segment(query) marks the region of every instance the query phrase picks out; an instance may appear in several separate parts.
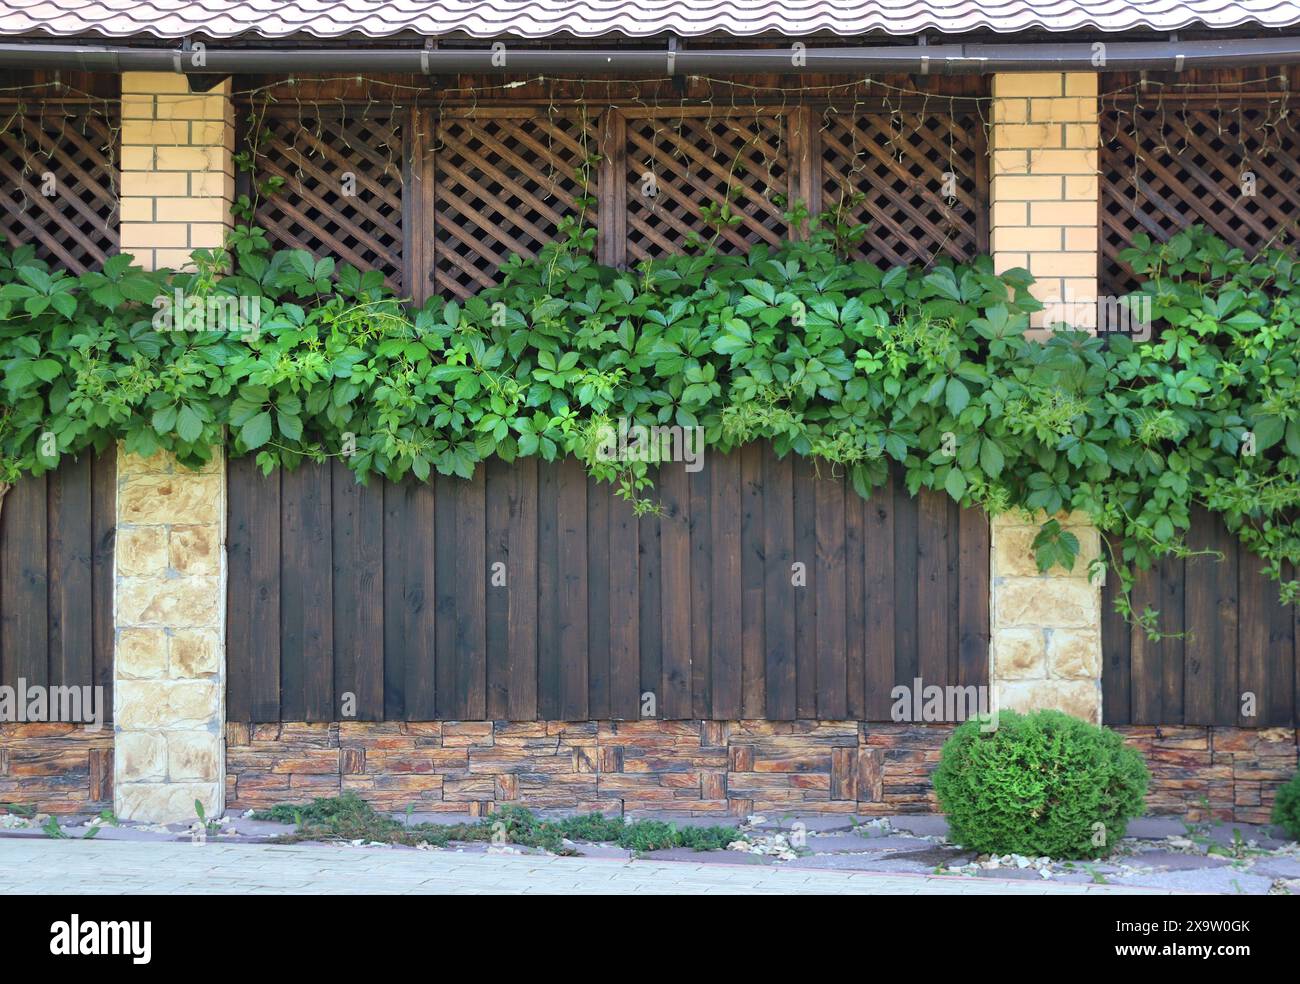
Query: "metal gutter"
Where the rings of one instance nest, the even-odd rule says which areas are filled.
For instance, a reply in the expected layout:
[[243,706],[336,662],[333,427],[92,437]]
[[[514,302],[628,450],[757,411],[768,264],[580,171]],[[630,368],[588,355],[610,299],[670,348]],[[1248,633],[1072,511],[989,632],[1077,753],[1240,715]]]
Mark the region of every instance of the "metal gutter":
[[128,45],[0,44],[0,68],[107,72],[148,71],[220,76],[249,73],[356,72],[419,73],[437,75],[465,73],[510,74],[587,72],[672,75],[785,74],[830,73],[975,74],[1024,71],[1181,71],[1185,69],[1300,64],[1300,36],[1264,39],[1071,43],[901,45],[897,46],[691,50],[623,49],[552,49],[523,47],[507,41],[483,48],[242,48],[211,44],[199,49],[133,47]]

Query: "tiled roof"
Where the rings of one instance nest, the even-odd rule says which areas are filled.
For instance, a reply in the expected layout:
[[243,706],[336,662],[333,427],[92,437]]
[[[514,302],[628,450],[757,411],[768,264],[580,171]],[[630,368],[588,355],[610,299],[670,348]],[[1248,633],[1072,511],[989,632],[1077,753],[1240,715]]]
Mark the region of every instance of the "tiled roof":
[[670,32],[685,37],[715,34],[750,36],[771,32],[796,37],[825,32],[846,36],[874,33],[910,35],[925,31],[953,34],[978,31],[1180,29],[1189,26],[1224,28],[1252,25],[1281,28],[1300,22],[1300,4],[1293,0],[581,0],[247,0],[0,0],[0,36],[33,35],[179,38],[190,34],[215,38],[240,36],[336,38],[353,34],[380,38],[395,35],[543,38],[558,35],[592,38],[604,35],[649,36]]

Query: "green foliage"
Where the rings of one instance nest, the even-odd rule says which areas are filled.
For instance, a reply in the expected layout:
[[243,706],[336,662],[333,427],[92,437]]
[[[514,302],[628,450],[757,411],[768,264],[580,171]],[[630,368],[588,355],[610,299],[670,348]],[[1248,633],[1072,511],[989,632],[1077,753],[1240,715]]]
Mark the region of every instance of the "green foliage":
[[950,840],[982,853],[1039,856],[1066,859],[1098,858],[1108,853],[1124,834],[1129,820],[1141,813],[1149,775],[1140,754],[1124,745],[1119,734],[1056,711],[1040,711],[1025,715],[1002,711],[995,730],[982,731],[988,720],[973,719],[961,724],[945,744],[933,779],[937,798],[950,826]]
[[[381,275],[299,251],[270,252],[262,231],[244,224],[232,233],[230,253],[196,253],[194,273],[146,273],[121,255],[81,277],[47,267],[26,245],[0,253],[0,483],[53,469],[61,459],[122,439],[130,453],[170,452],[197,467],[223,442],[232,455],[254,454],[264,471],[342,455],[359,479],[470,475],[485,457],[575,456],[643,511],[652,510],[653,462],[605,460],[600,451],[616,424],[700,426],[712,451],[764,439],[847,475],[862,496],[885,481],[893,462],[911,490],[941,490],[967,506],[1086,512],[1109,537],[1123,584],[1162,554],[1187,554],[1181,540],[1198,503],[1219,513],[1279,582],[1300,555],[1296,508],[1300,495],[1300,271],[1281,253],[1252,262],[1198,228],[1157,246],[1139,236],[1125,258],[1147,276],[1160,339],[1143,343],[1058,330],[1044,341],[1024,337],[1031,313],[1040,309],[1023,269],[996,275],[987,256],[965,265],[881,269],[841,253],[862,231],[832,216],[811,219],[806,239],[726,257],[702,241],[693,252],[618,271],[594,263],[592,231],[577,216],[535,261],[511,258],[501,284],[463,302],[435,298],[414,310],[384,286]],[[1050,520],[1034,545],[1040,566],[1073,566],[1080,548],[1074,536]],[[1281,596],[1293,601],[1300,584],[1286,579]],[[1156,630],[1150,612],[1135,616]]]
[[1300,841],[1300,773],[1297,773],[1292,779],[1278,789],[1271,817],[1272,822],[1282,827],[1290,838]]
[[279,838],[283,843],[307,840],[377,842],[441,847],[453,842],[496,842],[541,848],[559,854],[575,853],[564,841],[611,842],[637,853],[683,846],[700,851],[721,850],[741,836],[736,827],[680,827],[654,819],[627,822],[598,813],[546,821],[524,807],[506,806],[475,822],[453,824],[403,823],[377,811],[353,792],[336,798],[318,799],[305,806],[280,805],[254,813],[254,819],[296,824],[296,833]]

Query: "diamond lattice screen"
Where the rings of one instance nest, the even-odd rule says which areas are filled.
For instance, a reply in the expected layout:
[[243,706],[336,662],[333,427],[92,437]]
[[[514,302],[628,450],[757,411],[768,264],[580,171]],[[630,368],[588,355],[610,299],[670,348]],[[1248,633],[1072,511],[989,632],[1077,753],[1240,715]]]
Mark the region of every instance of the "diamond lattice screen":
[[257,218],[276,248],[305,249],[318,256],[334,256],[363,270],[379,269],[394,288],[402,291],[402,250],[403,146],[399,115],[331,115],[309,109],[292,115],[267,115],[262,124],[269,132],[259,149],[257,164],[258,178],[281,177],[285,183],[277,193],[259,202]]
[[979,242],[978,223],[986,198],[980,163],[985,149],[983,123],[977,114],[960,115],[903,113],[858,115],[831,111],[824,115],[821,136],[822,209],[842,209],[846,223],[867,223],[867,232],[857,254],[871,263],[890,265],[927,263],[939,255],[967,260],[988,247]]
[[631,262],[682,251],[691,233],[709,241],[716,231],[709,221],[710,206],[718,215],[728,206],[735,221],[721,229],[719,243],[724,250],[742,252],[757,242],[778,243],[788,232],[783,218],[789,186],[785,119],[777,114],[761,115],[631,117],[627,123],[627,258]]
[[121,132],[116,108],[76,107],[48,103],[40,114],[13,114],[4,119],[0,135],[0,179],[5,187],[0,195],[0,230],[11,245],[32,244],[38,257],[78,273],[97,266],[118,249],[117,182],[117,147]]
[[[545,244],[554,240],[561,218],[578,214],[579,198],[595,196],[596,172],[582,165],[597,154],[597,118],[580,114],[541,113],[515,116],[445,115],[438,123],[433,145],[435,175],[434,218],[434,274],[437,292],[462,298],[499,281],[499,269],[512,254],[533,259]],[[594,208],[586,209],[585,223],[593,227],[597,220]]]
[[1300,138],[1288,121],[1263,102],[1240,104],[1226,99],[1222,105],[1186,105],[1173,101],[1157,107],[1127,106],[1106,109],[1101,122],[1101,281],[1104,290],[1116,294],[1136,286],[1136,277],[1118,256],[1140,232],[1162,242],[1189,225],[1201,223],[1233,245],[1252,253],[1268,245],[1286,246],[1295,242],[1300,213]]

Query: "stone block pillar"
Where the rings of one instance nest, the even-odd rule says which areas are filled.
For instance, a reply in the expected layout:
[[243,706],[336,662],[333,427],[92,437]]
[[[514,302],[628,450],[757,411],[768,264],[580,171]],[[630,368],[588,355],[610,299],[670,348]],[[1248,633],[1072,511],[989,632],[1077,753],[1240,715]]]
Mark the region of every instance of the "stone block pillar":
[[[1065,320],[1077,327],[1095,329],[1098,261],[1098,77],[1091,73],[1018,73],[993,76],[991,246],[996,269],[1026,268],[1036,277],[1032,293],[1048,307],[1035,321],[1040,325]],[[1080,540],[1080,555],[1072,571],[1038,572],[1031,545],[1045,517],[1011,512],[992,520],[992,677],[1001,707],[1021,711],[1053,707],[1097,723],[1101,720],[1101,587],[1088,581],[1088,565],[1099,553],[1099,535],[1084,516],[1062,517],[1064,526]]]
[[[115,558],[114,761],[114,810],[123,819],[168,823],[194,818],[197,799],[210,817],[224,811],[225,641],[225,460],[218,449],[209,467],[195,473],[162,453],[147,459],[119,453]],[[193,249],[221,247],[231,222],[233,118],[228,82],[210,94],[190,94],[184,77],[162,73],[126,73],[123,78],[121,246],[147,268],[184,267]]]

